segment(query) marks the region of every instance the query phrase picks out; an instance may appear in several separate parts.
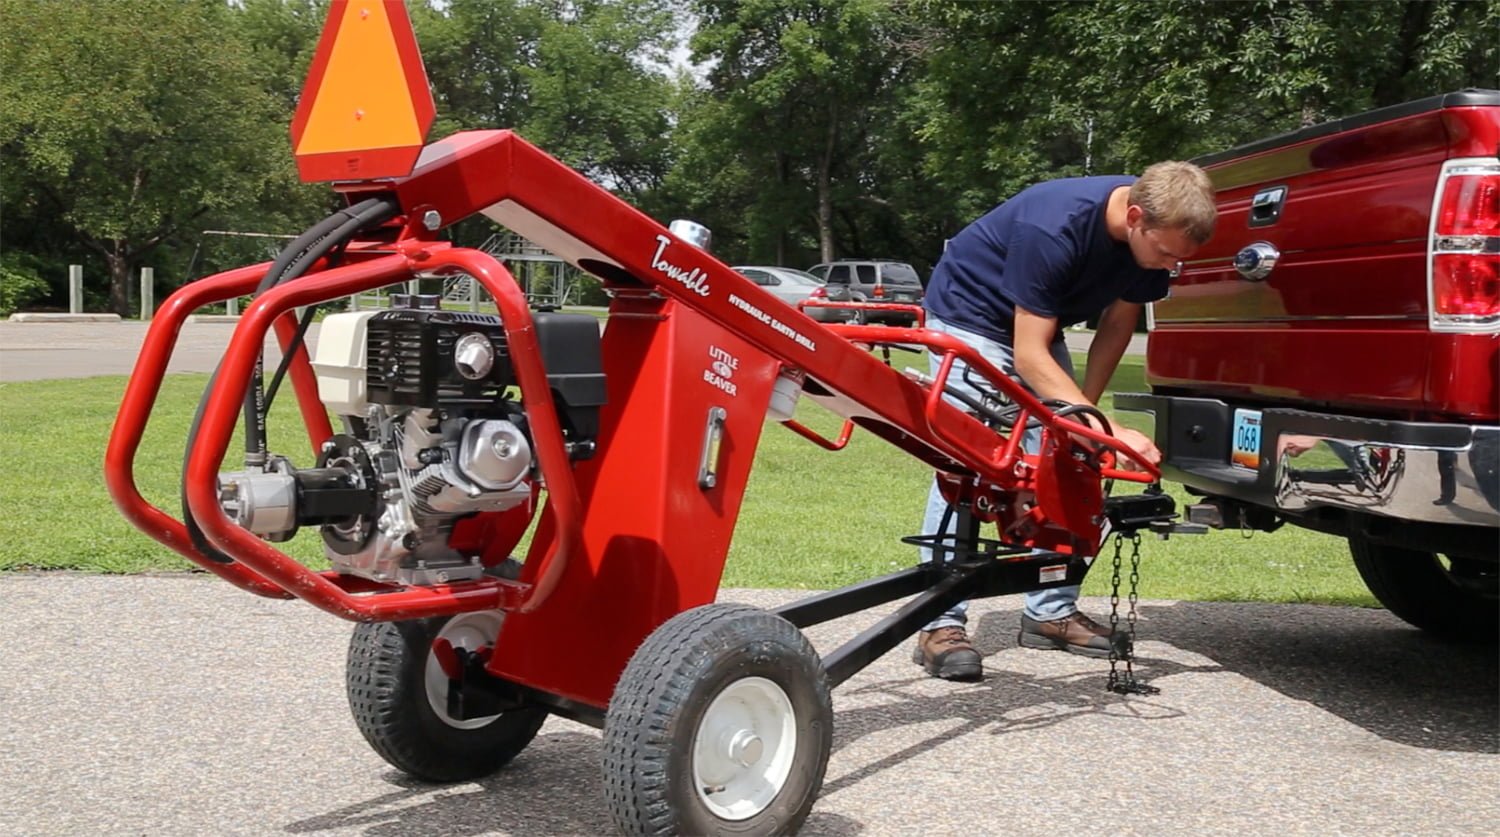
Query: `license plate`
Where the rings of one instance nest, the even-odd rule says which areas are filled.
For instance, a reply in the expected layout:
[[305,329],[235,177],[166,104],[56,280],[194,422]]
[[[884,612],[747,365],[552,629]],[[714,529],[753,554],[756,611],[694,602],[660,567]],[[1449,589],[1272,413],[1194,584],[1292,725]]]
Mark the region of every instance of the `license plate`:
[[1262,415],[1260,411],[1241,409],[1235,409],[1233,416],[1233,425],[1231,443],[1230,461],[1233,465],[1252,470],[1258,470],[1260,461],[1261,425]]

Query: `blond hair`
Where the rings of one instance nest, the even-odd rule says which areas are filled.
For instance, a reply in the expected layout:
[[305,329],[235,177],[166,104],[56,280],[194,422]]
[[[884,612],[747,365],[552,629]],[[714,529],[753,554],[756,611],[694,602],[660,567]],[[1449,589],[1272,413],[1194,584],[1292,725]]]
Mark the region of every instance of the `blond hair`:
[[1206,172],[1194,164],[1180,161],[1164,161],[1148,167],[1129,190],[1128,203],[1142,207],[1147,227],[1181,230],[1201,246],[1213,236],[1217,216],[1214,187]]

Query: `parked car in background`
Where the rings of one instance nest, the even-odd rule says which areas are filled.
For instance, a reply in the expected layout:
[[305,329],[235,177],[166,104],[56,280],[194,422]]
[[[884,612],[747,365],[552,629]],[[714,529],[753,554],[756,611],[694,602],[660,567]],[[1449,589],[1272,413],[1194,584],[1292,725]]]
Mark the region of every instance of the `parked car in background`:
[[[842,260],[816,265],[809,269],[809,273],[825,282],[825,298],[830,301],[847,301],[893,303],[920,305],[923,297],[923,285],[915,269],[908,263],[883,260]],[[823,321],[885,323],[908,326],[916,321],[915,315],[907,312],[828,308],[808,310],[815,318]]]
[[733,266],[732,269],[740,273],[780,299],[790,304],[795,305],[823,288],[823,282],[811,274],[797,269],[775,266],[757,266]]

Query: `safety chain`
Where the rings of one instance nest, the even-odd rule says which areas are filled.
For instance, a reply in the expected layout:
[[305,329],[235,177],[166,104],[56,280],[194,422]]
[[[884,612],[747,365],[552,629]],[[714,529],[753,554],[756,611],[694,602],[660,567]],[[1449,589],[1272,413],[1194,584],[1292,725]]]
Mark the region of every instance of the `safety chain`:
[[[1112,561],[1110,627],[1110,669],[1106,687],[1108,691],[1123,694],[1158,694],[1160,689],[1136,680],[1133,671],[1133,653],[1136,631],[1141,536],[1137,531],[1128,534],[1132,544],[1130,586],[1128,595],[1127,632],[1123,636],[1118,632],[1119,620],[1118,611],[1122,561],[1122,543],[1127,536],[1125,532],[1116,532],[1114,540],[1114,548]],[[1118,662],[1123,659],[1126,667],[1122,675],[1117,668]]]

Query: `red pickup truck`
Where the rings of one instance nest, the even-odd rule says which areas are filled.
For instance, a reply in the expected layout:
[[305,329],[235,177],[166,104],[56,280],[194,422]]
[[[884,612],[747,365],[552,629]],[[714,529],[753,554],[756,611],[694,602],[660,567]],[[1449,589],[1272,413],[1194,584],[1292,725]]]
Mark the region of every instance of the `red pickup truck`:
[[1216,235],[1193,260],[1182,265],[1169,297],[1152,306],[1146,377],[1151,393],[1117,395],[1116,408],[1152,413],[1166,474],[1203,498],[1189,509],[1190,519],[1225,528],[1273,529],[1285,522],[1346,537],[1357,569],[1375,597],[1409,624],[1455,639],[1495,642],[1500,632],[1500,206],[1500,90],[1462,90],[1321,124],[1198,159],[1215,181],[1220,215]]

